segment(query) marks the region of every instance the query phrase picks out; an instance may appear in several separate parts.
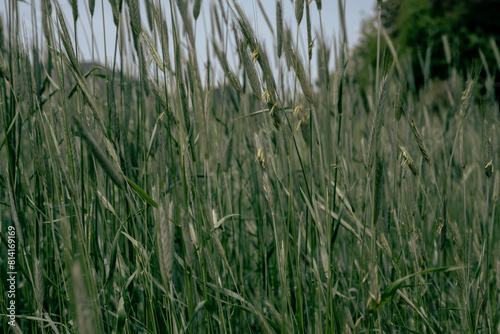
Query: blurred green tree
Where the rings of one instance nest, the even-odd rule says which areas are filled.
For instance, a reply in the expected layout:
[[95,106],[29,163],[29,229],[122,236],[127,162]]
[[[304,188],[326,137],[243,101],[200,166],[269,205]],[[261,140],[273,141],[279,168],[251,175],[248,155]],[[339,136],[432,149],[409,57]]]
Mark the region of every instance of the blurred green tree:
[[[464,75],[470,68],[475,60],[479,60],[483,66],[482,77],[489,75],[494,77],[500,65],[495,56],[491,40],[498,46],[500,37],[500,22],[497,11],[500,7],[500,0],[386,0],[381,2],[381,22],[396,50],[400,61],[407,62],[411,65],[414,80],[409,84],[414,88],[420,88],[427,79],[445,79],[449,77],[451,68],[456,68],[459,74]],[[364,21],[362,29],[362,36],[352,55],[357,64],[356,72],[360,75],[361,85],[369,83],[376,64],[377,36],[377,11],[373,16]],[[386,41],[382,36],[381,41],[382,59],[388,63],[389,52]],[[484,56],[484,60],[479,59],[481,51]]]

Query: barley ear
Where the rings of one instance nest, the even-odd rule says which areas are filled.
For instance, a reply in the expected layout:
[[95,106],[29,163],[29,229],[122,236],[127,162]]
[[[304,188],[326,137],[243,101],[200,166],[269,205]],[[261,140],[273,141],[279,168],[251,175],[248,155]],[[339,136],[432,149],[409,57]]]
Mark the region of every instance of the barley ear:
[[195,2],[193,8],[193,16],[195,19],[196,20],[198,19],[201,9],[201,0],[195,0]]
[[412,131],[415,137],[420,150],[424,158],[428,164],[430,167],[431,165],[431,161],[427,150],[423,143],[421,134],[420,133],[416,127],[414,123],[414,121],[412,118],[410,126],[411,124],[411,127]]
[[89,8],[91,15],[92,18],[94,16],[95,6],[95,0],[89,0]]
[[295,0],[295,14],[298,27],[300,24],[303,16],[304,8],[304,0]]
[[137,38],[140,34],[142,30],[141,21],[140,9],[139,5],[138,0],[128,0],[129,12],[129,16],[132,29],[133,32],[135,37]]
[[277,52],[278,58],[281,58],[283,43],[283,21],[282,12],[281,1],[276,2],[276,11],[277,31]]

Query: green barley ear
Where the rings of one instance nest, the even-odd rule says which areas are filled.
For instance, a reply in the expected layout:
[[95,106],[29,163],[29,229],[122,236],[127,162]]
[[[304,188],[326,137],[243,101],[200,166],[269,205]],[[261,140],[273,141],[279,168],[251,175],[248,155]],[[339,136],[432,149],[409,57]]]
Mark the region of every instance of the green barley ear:
[[298,27],[300,24],[303,16],[304,8],[304,0],[295,0],[295,14]]
[[160,269],[165,288],[167,288],[172,278],[174,247],[174,225],[172,222],[174,210],[173,209],[173,202],[169,200],[169,196],[164,200],[160,201],[159,209],[157,215],[158,216],[157,223],[157,246],[159,251],[158,254]]
[[175,126],[179,123],[178,122],[175,116],[170,109],[170,108],[165,95],[165,91],[164,87],[159,85],[157,81],[153,80],[149,77],[148,80],[150,86],[153,93],[157,98],[162,108],[166,113],[171,123]]
[[[42,17],[42,26],[43,32],[47,41],[50,41],[51,30],[50,29],[52,10],[51,1],[49,0],[43,0],[41,1]],[[3,32],[0,37],[0,38],[3,37]],[[2,47],[0,50],[3,49]],[[2,26],[3,28],[3,23]]]
[[94,16],[95,6],[95,0],[89,0],[89,8],[91,15],[92,18]]
[[412,118],[411,123],[411,128],[415,138],[416,138],[417,143],[420,150],[424,158],[428,164],[430,167],[431,165],[431,161],[427,150],[423,143],[422,137],[420,133],[416,127],[414,123],[414,121]]
[[73,121],[76,126],[80,132],[80,134],[85,141],[97,160],[100,164],[103,169],[106,173],[117,186],[121,189],[125,189],[125,181],[113,164],[100,147],[95,140],[93,135],[80,121],[77,117],[73,117]]
[[382,128],[384,112],[384,104],[387,93],[388,87],[388,77],[386,74],[382,79],[380,85],[377,107],[372,122],[366,155],[365,167],[368,173],[370,174],[373,166],[374,158],[376,154],[381,128]]
[[448,239],[447,238],[447,226],[448,222],[447,215],[447,198],[446,194],[444,194],[443,199],[442,210],[442,214],[440,219],[442,224],[439,231],[440,233],[440,249],[443,250],[445,246]]
[[162,14],[162,10],[160,6],[155,4],[154,7],[154,17],[160,41],[162,51],[163,61],[167,70],[171,71],[170,60],[169,49],[168,32],[168,28],[165,19]]
[[313,104],[313,93],[308,81],[306,75],[302,62],[300,58],[294,50],[290,50],[292,57],[292,65],[296,73],[304,94],[306,98],[311,105]]
[[375,225],[377,223],[380,212],[381,200],[382,192],[383,170],[384,166],[383,165],[383,159],[377,156],[377,160],[375,166],[375,189],[374,193],[375,197],[374,200],[375,200],[373,216],[373,221]]
[[262,91],[259,79],[253,63],[250,58],[246,44],[242,40],[238,39],[238,49],[241,62],[242,60],[243,67],[247,76],[249,80],[252,91],[257,99],[261,101]]
[[70,3],[72,7],[73,21],[76,22],[78,18],[78,0],[69,0]]
[[[119,24],[119,20],[120,12],[121,8],[119,8],[117,2],[116,4],[116,0],[109,0],[110,5],[112,9],[113,19],[115,25],[117,28]],[[121,4],[121,1],[120,2]]]
[[418,171],[416,166],[413,160],[407,151],[404,147],[400,145],[399,147],[401,152],[402,166],[404,167],[408,167],[410,170],[414,175],[414,176],[418,176]]
[[277,1],[276,6],[277,36],[277,52],[278,58],[281,58],[283,43],[283,21],[282,12],[281,1]]
[[184,29],[188,36],[188,38],[192,46],[194,47],[194,34],[190,16],[188,14],[187,8],[187,4],[185,0],[177,0],[177,6],[181,15],[182,20],[184,25]]
[[76,69],[78,69],[78,63],[73,47],[71,40],[62,11],[58,3],[56,1],[56,14],[58,19],[59,25],[59,33],[61,36],[62,41],[70,62],[72,66]]
[[406,81],[402,80],[399,84],[398,92],[396,94],[396,99],[394,103],[394,109],[393,109],[396,120],[399,121],[401,117],[403,110],[403,105],[405,97],[406,91]]
[[322,9],[322,1],[320,0],[316,0],[316,3],[318,11],[321,11]]
[[201,9],[201,0],[195,0],[195,2],[193,8],[193,16],[195,19],[196,20],[198,19]]
[[462,168],[463,171],[465,171],[466,165],[465,155],[464,148],[464,126],[463,121],[462,121],[459,126],[459,147],[460,157],[460,161]]
[[473,66],[472,72],[469,79],[466,83],[466,88],[463,92],[461,97],[460,112],[460,116],[462,120],[465,119],[469,111],[472,101],[475,89],[476,83],[479,75],[480,69],[476,62]]
[[141,21],[140,9],[138,0],[128,0],[129,12],[129,16],[131,25],[135,38],[137,38],[140,34],[142,30]]
[[312,57],[312,53],[313,45],[311,27],[311,23],[310,12],[309,3],[310,2],[306,3],[306,18],[307,34],[308,54],[309,61],[311,61]]
[[224,55],[214,41],[213,46],[214,51],[222,66],[227,78],[228,78],[231,84],[236,91],[241,94],[242,92],[242,88],[240,83],[238,79],[230,67],[227,61],[225,54]]

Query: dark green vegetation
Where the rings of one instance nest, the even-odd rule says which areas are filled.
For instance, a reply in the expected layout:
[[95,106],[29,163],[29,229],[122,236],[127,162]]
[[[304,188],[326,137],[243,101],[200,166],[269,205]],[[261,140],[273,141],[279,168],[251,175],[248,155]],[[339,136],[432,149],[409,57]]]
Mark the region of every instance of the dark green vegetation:
[[[79,45],[67,28],[80,17],[77,1],[73,1],[73,18],[65,19],[56,0],[39,1],[43,29],[38,46],[25,44],[15,0],[4,22],[0,68],[0,227],[2,233],[0,259],[0,314],[7,315],[7,227],[17,227],[17,324],[22,332],[91,333],[239,333],[243,332],[352,333],[376,332],[407,333],[499,332],[500,260],[498,200],[500,181],[498,170],[499,110],[491,84],[479,95],[480,62],[463,73],[451,62],[446,81],[434,82],[428,72],[419,91],[414,86],[410,56],[381,51],[380,45],[392,40],[378,28],[373,73],[359,82],[357,69],[370,67],[358,57],[350,57],[342,38],[334,46],[310,28],[310,12],[321,11],[321,2],[295,1],[295,22],[307,30],[307,44],[298,46],[297,27],[282,24],[293,20],[282,15],[278,1],[276,22],[267,19],[275,37],[273,50],[266,50],[245,13],[232,1],[214,1],[209,5],[212,27],[207,64],[199,64],[196,43],[201,1],[145,1],[147,17],[141,17],[138,0],[110,1],[117,30],[114,59],[121,59],[102,68],[84,68],[79,60]],[[311,58],[316,57],[321,72],[311,73]],[[489,73],[490,80],[500,66],[498,56]],[[0,329],[6,330],[8,318],[2,315]],[[488,52],[499,55],[494,39]],[[89,0],[90,13],[102,9]],[[423,68],[429,68],[431,57],[423,57]],[[132,65],[139,76],[127,74]],[[331,77],[325,74],[332,58]],[[236,62],[229,61],[227,54],[236,55]],[[216,82],[217,72],[226,74]]]

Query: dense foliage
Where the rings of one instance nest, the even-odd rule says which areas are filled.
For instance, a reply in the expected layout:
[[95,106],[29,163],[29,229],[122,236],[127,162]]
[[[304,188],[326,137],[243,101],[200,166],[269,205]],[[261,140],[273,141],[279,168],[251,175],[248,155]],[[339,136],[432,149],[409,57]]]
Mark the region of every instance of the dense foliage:
[[[387,37],[381,36],[382,51],[391,56],[390,52],[387,48],[387,40],[391,41],[399,58],[410,63],[414,78],[411,83],[412,87],[420,88],[429,79],[447,80],[451,75],[451,70],[456,69],[460,75],[464,75],[474,66],[482,66],[480,81],[484,85],[486,80],[494,78],[497,73],[500,60],[498,53],[494,46],[500,43],[500,22],[494,9],[500,8],[500,0],[444,0],[386,0],[381,2],[381,22],[387,33]],[[377,43],[377,33],[378,11],[365,21],[362,30],[362,38],[355,51],[355,56],[360,57],[366,65],[372,68],[376,67]]]
[[[281,12],[284,2],[276,1],[276,21],[267,20],[276,48],[268,50],[237,1],[169,1],[145,0],[109,1],[116,30],[113,60],[101,66],[87,65],[81,58],[82,41],[75,38],[84,9],[77,1],[70,1],[72,15],[65,17],[58,0],[33,1],[33,21],[39,19],[43,29],[33,29],[35,44],[28,43],[17,1],[8,1],[0,59],[0,332],[47,333],[489,333],[500,331],[500,238],[498,201],[500,189],[499,156],[499,105],[493,98],[475,98],[481,78],[478,70],[463,72],[460,63],[463,53],[449,34],[449,49],[453,55],[443,92],[445,99],[435,102],[436,83],[426,70],[420,90],[413,89],[414,59],[385,50],[375,51],[375,67],[367,59],[350,55],[344,40],[329,41],[322,35],[311,32],[311,11],[324,15],[320,1],[295,0],[292,18]],[[420,41],[408,28],[392,39],[406,39],[421,55],[423,68],[430,68],[433,53],[427,53],[430,37]],[[401,12],[407,17],[431,10],[437,4],[411,0],[412,12],[401,3]],[[197,50],[201,16],[211,17],[206,50]],[[100,20],[93,20],[88,32],[107,32]],[[91,17],[101,9],[100,2],[88,1]],[[424,20],[415,26],[417,33],[430,25]],[[489,68],[492,77],[500,67],[494,61]],[[308,37],[300,38],[298,26],[304,27]],[[317,58],[318,74],[311,61]]]

